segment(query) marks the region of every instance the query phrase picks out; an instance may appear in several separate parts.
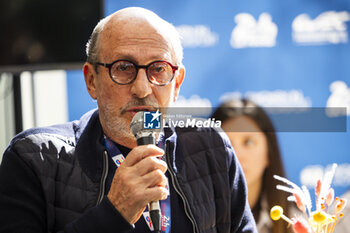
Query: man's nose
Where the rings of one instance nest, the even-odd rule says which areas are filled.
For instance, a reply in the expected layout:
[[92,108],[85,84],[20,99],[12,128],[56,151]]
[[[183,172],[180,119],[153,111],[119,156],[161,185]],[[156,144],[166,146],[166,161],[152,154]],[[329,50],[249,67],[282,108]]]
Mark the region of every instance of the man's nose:
[[132,85],[131,90],[132,95],[133,95],[139,98],[144,98],[151,94],[152,92],[152,84],[148,81],[145,69],[139,69],[136,79],[131,85]]

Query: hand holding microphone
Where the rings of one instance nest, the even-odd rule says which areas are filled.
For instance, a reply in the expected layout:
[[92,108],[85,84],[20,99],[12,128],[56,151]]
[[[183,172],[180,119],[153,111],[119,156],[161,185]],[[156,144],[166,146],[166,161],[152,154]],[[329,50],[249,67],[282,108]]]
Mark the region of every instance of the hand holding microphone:
[[[137,145],[146,145],[150,144],[155,145],[155,139],[154,132],[151,130],[144,130],[143,127],[143,120],[144,122],[143,116],[144,116],[143,112],[137,112],[133,118],[130,127],[132,132],[136,138],[137,141]],[[161,212],[160,205],[159,201],[151,201],[149,205],[150,216],[154,229],[155,232],[160,232],[161,226]]]
[[[136,223],[141,216],[147,204],[150,203],[150,214],[154,213],[158,216],[160,216],[160,208],[158,213],[159,200],[167,199],[168,191],[166,188],[167,180],[164,174],[167,170],[167,166],[165,162],[157,158],[163,155],[164,151],[156,146],[151,144],[145,145],[140,145],[143,143],[145,144],[155,142],[154,133],[143,132],[142,119],[139,121],[139,115],[143,116],[142,112],[138,112],[134,117],[132,122],[141,122],[141,126],[136,127],[136,131],[132,130],[137,138],[138,146],[131,150],[123,163],[118,168],[114,176],[110,190],[108,194],[108,199],[125,219],[132,224]],[[152,220],[155,230],[158,226],[157,219]],[[159,227],[160,225],[160,217],[159,218]]]

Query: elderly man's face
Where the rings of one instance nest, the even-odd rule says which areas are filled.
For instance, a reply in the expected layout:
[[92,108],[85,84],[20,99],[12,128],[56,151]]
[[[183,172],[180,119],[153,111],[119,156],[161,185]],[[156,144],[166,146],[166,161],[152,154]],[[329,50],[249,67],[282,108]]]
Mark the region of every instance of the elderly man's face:
[[[97,100],[100,113],[100,120],[105,134],[117,142],[128,147],[133,147],[137,145],[134,137],[130,131],[130,122],[137,111],[144,110],[153,110],[159,107],[167,107],[176,100],[180,86],[184,77],[184,69],[180,68],[175,74],[173,81],[169,84],[165,86],[157,86],[149,82],[147,78],[145,69],[140,69],[136,79],[133,83],[126,85],[120,85],[113,82],[109,76],[108,69],[102,66],[98,67],[98,74],[95,73],[91,65],[89,64],[84,66],[84,72],[88,90],[91,96]],[[170,42],[165,39],[163,35],[144,20],[136,19],[135,20],[117,21],[108,23],[100,36],[100,41],[99,62],[106,63],[110,63],[118,59],[126,59],[140,65],[145,65],[157,60],[165,60],[176,66],[175,57]]]

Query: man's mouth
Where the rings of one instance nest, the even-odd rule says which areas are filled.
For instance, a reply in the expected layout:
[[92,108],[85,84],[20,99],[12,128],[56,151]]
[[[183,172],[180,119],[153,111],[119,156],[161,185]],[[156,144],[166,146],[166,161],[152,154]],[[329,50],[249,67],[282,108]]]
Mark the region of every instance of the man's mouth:
[[126,109],[126,112],[129,112],[133,117],[137,112],[144,111],[156,111],[156,108],[155,108],[151,106],[136,106],[138,107],[133,107]]

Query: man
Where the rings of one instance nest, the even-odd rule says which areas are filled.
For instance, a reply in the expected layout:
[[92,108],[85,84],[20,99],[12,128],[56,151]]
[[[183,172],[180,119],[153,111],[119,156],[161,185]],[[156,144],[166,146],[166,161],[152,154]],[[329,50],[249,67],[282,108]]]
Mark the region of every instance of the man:
[[[186,71],[182,63],[182,50],[179,38],[174,27],[150,11],[140,8],[126,8],[106,17],[96,26],[87,47],[88,57],[83,69],[88,92],[98,102],[98,111],[92,111],[84,115],[80,120],[62,125],[30,130],[17,135],[11,142],[4,154],[0,170],[0,232],[149,232],[153,225],[149,221],[148,202],[161,200],[162,212],[162,232],[195,232],[255,232],[255,224],[247,202],[245,184],[241,169],[227,140],[211,129],[169,129],[164,132],[164,138],[159,140],[165,144],[164,150],[154,145],[137,146],[135,138],[130,131],[130,123],[133,116],[140,110],[152,111],[170,106],[176,99]],[[165,154],[166,161],[156,158]]]

